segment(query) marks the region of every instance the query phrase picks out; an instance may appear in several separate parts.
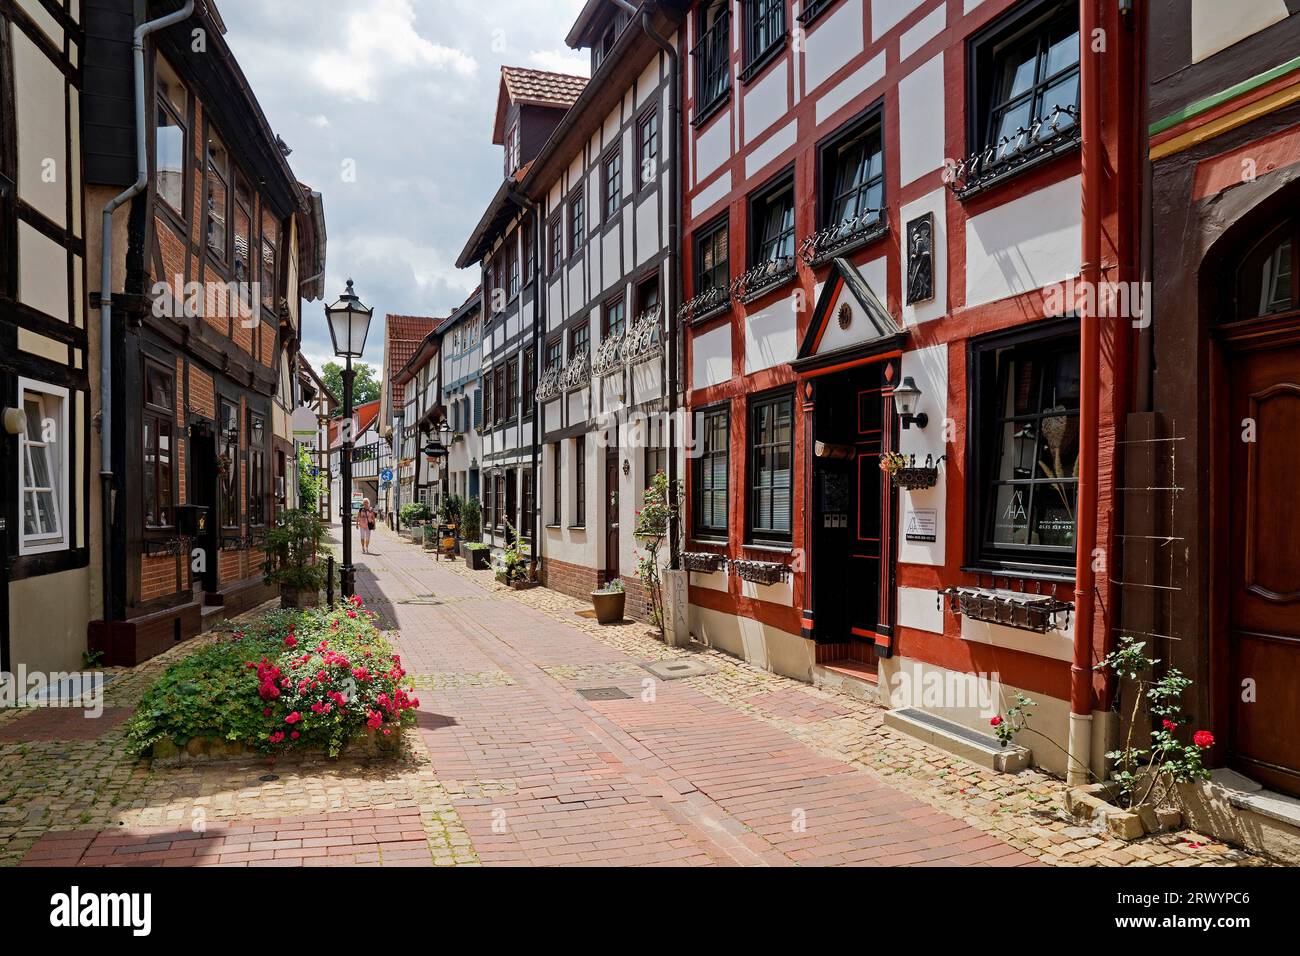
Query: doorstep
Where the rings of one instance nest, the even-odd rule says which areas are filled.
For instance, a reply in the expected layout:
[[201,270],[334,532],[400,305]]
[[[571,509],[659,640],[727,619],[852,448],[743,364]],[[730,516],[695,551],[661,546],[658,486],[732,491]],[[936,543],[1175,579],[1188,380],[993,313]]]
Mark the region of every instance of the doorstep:
[[1016,773],[1029,766],[1033,754],[1028,749],[1015,745],[1003,747],[998,739],[918,708],[905,708],[886,712],[883,719],[886,726],[938,747],[979,766],[1001,773]]
[[812,682],[814,686],[845,694],[854,698],[872,703],[881,703],[878,682],[878,673],[876,668],[858,661],[847,659],[842,659],[812,665]]
[[1185,816],[1191,828],[1221,840],[1273,858],[1288,865],[1300,867],[1300,799],[1265,789],[1261,784],[1238,772],[1225,768],[1213,770],[1209,780],[1179,787]]

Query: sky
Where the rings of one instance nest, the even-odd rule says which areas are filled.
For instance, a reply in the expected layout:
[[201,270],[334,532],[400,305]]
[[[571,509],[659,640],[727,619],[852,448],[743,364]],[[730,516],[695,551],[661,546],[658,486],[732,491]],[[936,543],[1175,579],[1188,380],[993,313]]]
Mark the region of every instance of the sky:
[[[294,151],[288,160],[298,178],[323,194],[328,240],[327,302],[335,301],[351,277],[364,304],[375,309],[364,360],[382,366],[384,314],[447,315],[478,285],[478,269],[456,270],[454,263],[502,179],[503,154],[491,141],[501,64],[589,74],[589,55],[568,49],[563,40],[582,6],[582,0],[249,0],[217,0],[228,30],[226,38],[273,128]],[[318,370],[334,358],[321,302],[303,303],[303,352]]]

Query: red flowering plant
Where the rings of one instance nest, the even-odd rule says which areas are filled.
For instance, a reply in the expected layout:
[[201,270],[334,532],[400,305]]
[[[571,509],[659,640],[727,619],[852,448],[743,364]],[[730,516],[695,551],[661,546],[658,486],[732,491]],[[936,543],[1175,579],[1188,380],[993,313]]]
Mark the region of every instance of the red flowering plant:
[[302,610],[276,610],[169,669],[142,700],[128,733],[131,749],[140,754],[165,736],[182,745],[192,737],[220,737],[272,753],[305,748],[337,755],[352,741],[369,733],[397,741],[402,727],[413,721],[417,702],[399,658],[374,625],[374,616],[357,597],[337,607]]

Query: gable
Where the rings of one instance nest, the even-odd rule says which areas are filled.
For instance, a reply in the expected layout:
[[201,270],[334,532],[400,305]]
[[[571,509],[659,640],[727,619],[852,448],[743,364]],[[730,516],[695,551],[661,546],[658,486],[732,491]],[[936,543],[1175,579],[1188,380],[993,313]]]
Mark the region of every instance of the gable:
[[[814,367],[839,360],[860,357],[895,348],[905,340],[907,333],[889,312],[882,298],[858,269],[846,259],[836,258],[818,297],[812,320],[795,361],[790,364],[796,367]],[[883,293],[884,274],[875,278]]]

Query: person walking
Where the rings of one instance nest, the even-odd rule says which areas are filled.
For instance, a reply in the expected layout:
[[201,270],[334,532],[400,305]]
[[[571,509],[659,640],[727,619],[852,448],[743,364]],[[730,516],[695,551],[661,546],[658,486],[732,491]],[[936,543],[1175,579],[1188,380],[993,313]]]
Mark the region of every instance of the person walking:
[[369,550],[372,533],[376,524],[376,513],[372,507],[369,499],[365,498],[357,513],[356,526],[360,533],[361,544],[363,554],[371,554]]

